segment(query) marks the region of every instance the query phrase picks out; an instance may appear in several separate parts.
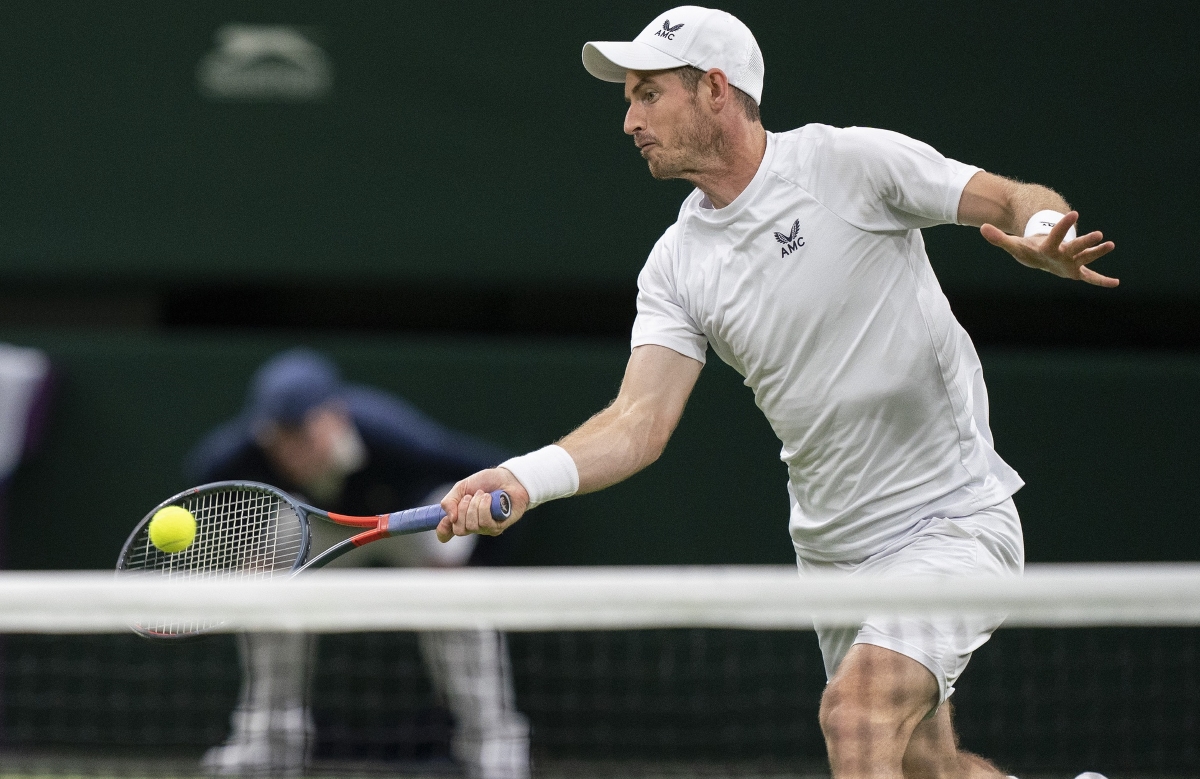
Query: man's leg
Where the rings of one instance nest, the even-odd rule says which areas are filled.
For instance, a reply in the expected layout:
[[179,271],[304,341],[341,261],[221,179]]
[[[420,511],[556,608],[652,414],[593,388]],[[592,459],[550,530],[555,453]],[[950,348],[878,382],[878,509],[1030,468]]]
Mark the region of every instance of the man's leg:
[[[224,744],[207,750],[201,763],[209,773],[230,776],[300,776],[309,761],[315,741],[315,726],[308,700],[316,648],[315,636],[298,633],[250,633],[239,635],[237,645],[242,667],[242,688],[239,702],[231,717],[231,733]],[[346,530],[330,523],[317,521],[310,524],[312,554],[318,554],[349,535]],[[332,567],[353,567],[367,561],[376,544],[364,550],[335,560]]]
[[222,775],[249,776],[259,775],[296,776],[303,773],[312,749],[314,727],[307,700],[314,641],[311,635],[294,633],[239,634],[238,646],[243,672],[242,692],[239,703],[231,718],[231,733],[225,744],[209,749],[203,759],[203,765],[209,772]]
[[[423,659],[435,688],[445,700],[455,717],[452,751],[470,779],[528,779],[530,772],[529,723],[515,708],[512,673],[506,641],[503,634],[490,630],[466,630],[462,631],[428,631],[419,633],[419,643]],[[383,544],[402,541],[409,545],[405,559],[395,558],[392,564],[446,567],[465,565],[479,536],[458,537],[446,544],[439,543],[433,533],[397,537]],[[429,494],[423,503],[434,504],[454,486],[448,483],[440,486]],[[399,551],[399,543],[391,547]]]
[[993,779],[1004,775],[984,760],[958,751],[946,706],[932,718],[924,719],[938,702],[939,686],[931,672],[919,662],[891,650],[869,644],[855,644],[846,655],[822,697],[820,715],[834,779]]
[[418,635],[422,654],[435,686],[445,698],[455,716],[456,724],[452,747],[456,758],[461,762],[469,779],[529,779],[529,723],[515,708],[507,645],[502,634],[489,630],[424,631]]
[[961,777],[965,779],[988,779],[1005,776],[1004,772],[983,758],[958,749],[957,737],[952,727],[951,704],[947,700],[934,717],[924,720],[917,726],[910,740],[903,762],[904,775],[906,779],[934,779],[940,777]]

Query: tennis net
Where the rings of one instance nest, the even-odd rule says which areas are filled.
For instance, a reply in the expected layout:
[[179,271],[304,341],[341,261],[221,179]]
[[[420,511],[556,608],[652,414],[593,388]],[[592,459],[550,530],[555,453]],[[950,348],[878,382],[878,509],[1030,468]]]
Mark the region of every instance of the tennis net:
[[[952,699],[963,747],[987,756],[1023,779],[1099,770],[1110,776],[1181,777],[1200,774],[1200,565],[1032,566],[1024,579],[935,580],[798,577],[790,567],[407,570],[327,571],[285,582],[187,584],[86,573],[0,573],[0,773],[122,775],[275,774],[453,776],[466,770],[455,744],[454,675],[485,637],[501,635],[502,661],[509,663],[516,709],[528,720],[534,776],[829,776],[816,709],[826,678],[810,622],[854,624],[870,614],[1009,614],[1005,627],[975,654]],[[229,739],[231,726],[253,729],[242,684],[256,651],[264,664],[304,663],[301,697],[308,714],[283,713],[306,742],[303,761],[248,768],[213,763],[211,749]],[[211,635],[188,641],[155,641],[134,636],[127,626],[150,619],[194,620],[218,626]],[[439,668],[431,657],[460,658]]]

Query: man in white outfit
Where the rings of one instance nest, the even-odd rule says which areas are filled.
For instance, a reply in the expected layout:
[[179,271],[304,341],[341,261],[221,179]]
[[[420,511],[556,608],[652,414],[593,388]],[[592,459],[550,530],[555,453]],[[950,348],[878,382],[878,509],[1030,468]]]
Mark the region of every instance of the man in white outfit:
[[[993,448],[982,369],[970,339],[955,319],[930,267],[920,229],[940,224],[969,224],[1025,265],[1108,288],[1118,283],[1087,266],[1114,248],[1098,231],[1076,238],[1077,213],[1052,189],[1012,181],[946,158],[926,144],[883,130],[810,125],[785,133],[767,133],[758,118],[765,66],[750,29],[727,13],[686,5],[659,16],[632,42],[593,42],[584,46],[583,63],[592,76],[624,84],[628,108],[624,126],[657,179],[682,178],[697,186],[654,248],[641,274],[631,356],[617,400],[558,443],[460,481],[441,503],[449,514],[437,531],[442,540],[470,533],[497,534],[532,507],[551,499],[602,489],[646,468],[664,449],[705,361],[708,346],[741,374],[782,443],[781,457],[789,468],[790,530],[801,571],[887,572],[898,575],[1020,574],[1024,562],[1021,528],[1011,497],[1023,483]],[[851,629],[816,627],[829,678],[819,713],[834,778],[1003,777],[991,763],[958,749],[946,701],[972,653],[1000,623],[998,619],[899,619],[883,617]],[[489,519],[485,491],[506,488],[515,500],[514,516],[501,525]]]

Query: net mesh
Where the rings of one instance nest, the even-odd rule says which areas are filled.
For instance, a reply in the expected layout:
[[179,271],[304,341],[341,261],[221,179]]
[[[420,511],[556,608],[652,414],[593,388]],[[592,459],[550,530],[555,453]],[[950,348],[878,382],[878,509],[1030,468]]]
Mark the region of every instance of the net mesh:
[[[65,635],[43,632],[7,633],[0,641],[0,772],[29,774],[196,775],[214,771],[211,755],[241,730],[254,731],[254,709],[275,709],[278,717],[258,723],[265,732],[299,734],[299,764],[278,756],[275,768],[240,773],[447,776],[466,769],[456,738],[464,729],[462,712],[506,705],[488,698],[487,684],[463,682],[497,677],[496,658],[508,663],[513,708],[527,719],[533,776],[829,776],[816,709],[826,678],[814,634],[795,625],[782,628],[698,626],[582,629],[576,624],[500,633],[442,622],[418,632],[364,627],[307,638],[296,632],[258,634],[257,648],[238,635],[217,633],[192,642],[155,642],[122,632]],[[975,654],[952,699],[962,745],[1021,777],[1070,777],[1089,769],[1114,777],[1179,777],[1200,775],[1200,620],[1183,618],[1105,625],[1077,610],[1072,617],[1050,618],[1031,596],[1011,610],[1015,623],[1039,626],[1002,628]],[[323,572],[311,578],[329,582],[329,600],[347,600],[342,582],[377,589],[390,579],[409,587],[416,580],[399,572],[344,578]],[[1200,599],[1196,586],[1184,582],[1170,594],[1145,596],[1147,614],[1169,599],[1177,606]],[[276,675],[276,689],[258,700],[247,696],[245,669]],[[563,584],[574,572],[557,570],[547,602],[592,601]],[[1110,607],[1100,570],[1091,581],[1096,613]],[[130,590],[123,608],[136,611],[154,604]],[[487,574],[449,571],[443,585],[463,573],[475,587]],[[104,595],[93,608],[115,608],[114,596]],[[730,588],[728,570],[712,577]],[[973,601],[961,604],[966,611],[987,607]],[[580,571],[580,581],[593,581],[596,572]],[[396,618],[382,614],[377,621],[390,627]],[[512,583],[497,571],[496,588]],[[693,586],[698,572],[679,572]],[[0,619],[14,599],[2,598]],[[692,612],[690,622],[712,620]]]

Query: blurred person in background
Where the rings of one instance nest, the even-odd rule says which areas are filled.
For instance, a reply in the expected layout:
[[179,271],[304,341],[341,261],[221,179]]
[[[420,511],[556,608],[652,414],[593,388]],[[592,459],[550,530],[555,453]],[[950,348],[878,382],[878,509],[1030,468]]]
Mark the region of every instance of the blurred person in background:
[[[49,358],[41,350],[0,343],[0,528],[6,519],[6,502],[9,484],[22,459],[35,448],[40,441],[46,419],[53,382],[53,375]],[[5,558],[0,548],[0,562]]]
[[[254,374],[242,414],[208,434],[189,457],[189,476],[197,482],[248,480],[268,483],[322,509],[353,515],[372,515],[437,502],[453,481],[505,459],[502,451],[440,426],[403,400],[378,390],[342,383],[336,366],[315,352],[299,349],[273,356]],[[243,668],[243,685],[227,742],[206,752],[204,768],[219,775],[299,775],[312,755],[315,727],[308,699],[315,653],[315,637],[305,634],[241,634],[238,642]],[[434,687],[456,719],[451,751],[469,777],[483,779],[522,779],[529,776],[528,722],[514,707],[511,671],[504,635],[488,630],[422,632],[419,636],[420,651]],[[497,550],[465,536],[443,546],[431,532],[383,540],[336,560],[331,566],[458,566],[483,562]],[[314,554],[344,537],[344,531],[319,521],[312,524]]]

